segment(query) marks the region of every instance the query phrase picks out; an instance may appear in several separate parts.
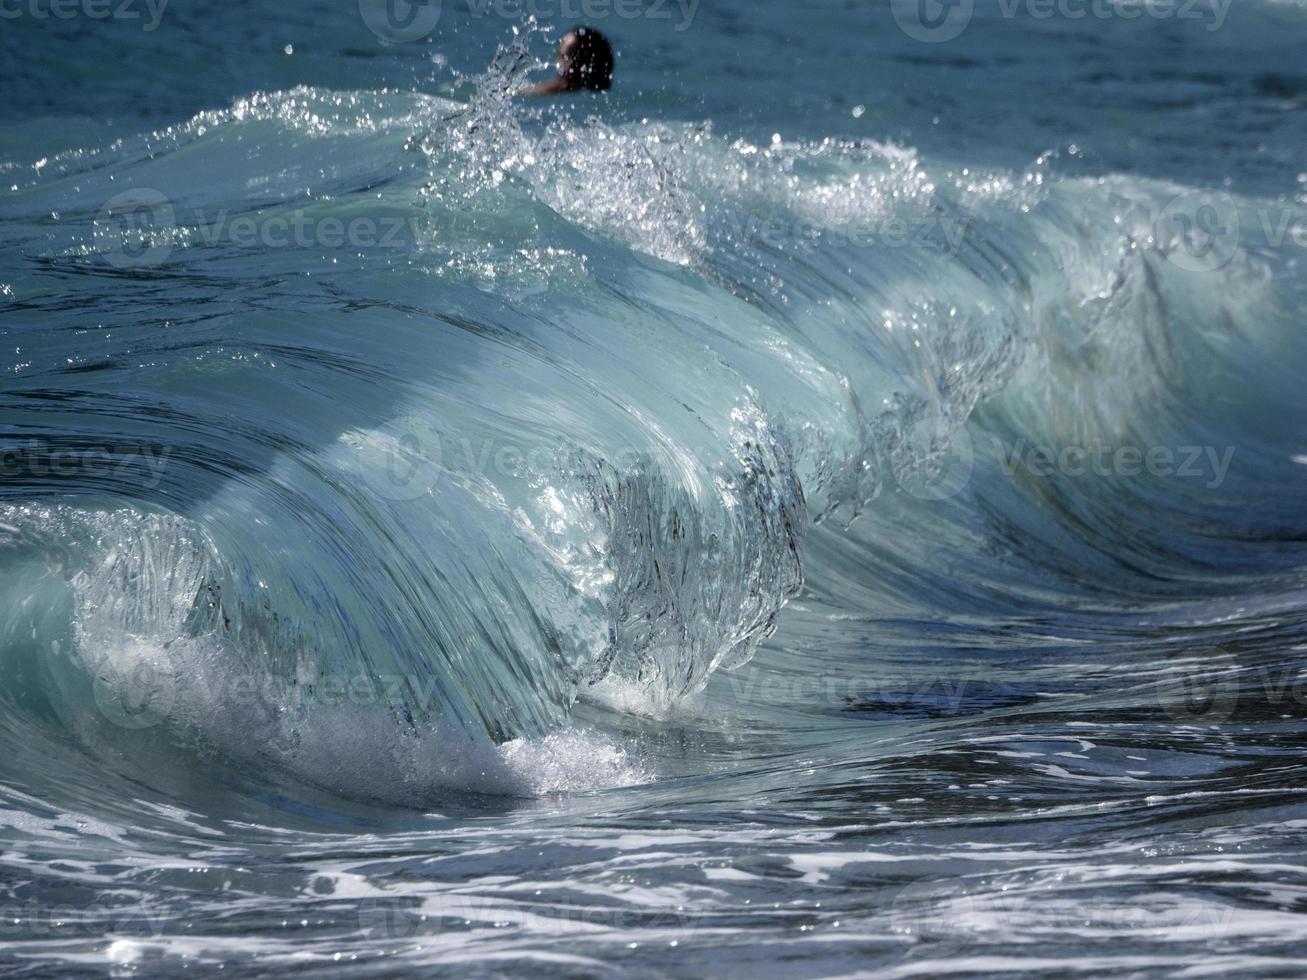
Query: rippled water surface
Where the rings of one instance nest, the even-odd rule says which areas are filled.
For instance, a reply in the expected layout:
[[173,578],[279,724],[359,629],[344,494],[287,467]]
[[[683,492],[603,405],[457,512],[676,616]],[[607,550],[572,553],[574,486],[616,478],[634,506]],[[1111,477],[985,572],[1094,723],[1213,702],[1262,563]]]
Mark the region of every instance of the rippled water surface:
[[0,141],[0,968],[7,975],[460,975],[762,977],[969,975],[1291,976],[1307,966],[1307,606],[1307,438],[1304,434],[1307,8],[1294,0],[1195,3],[650,3],[583,8],[619,49],[613,91],[546,102],[512,96],[548,63],[566,8],[391,4],[426,33],[395,39],[380,3],[216,4],[10,7],[0,22],[0,64],[11,84]]

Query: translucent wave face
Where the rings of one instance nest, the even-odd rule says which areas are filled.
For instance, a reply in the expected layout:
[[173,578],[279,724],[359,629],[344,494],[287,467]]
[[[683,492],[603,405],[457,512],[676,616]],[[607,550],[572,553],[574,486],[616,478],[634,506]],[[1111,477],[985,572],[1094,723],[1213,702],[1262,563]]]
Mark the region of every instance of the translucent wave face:
[[413,806],[455,790],[516,797],[630,785],[649,777],[623,746],[594,733],[565,728],[540,739],[517,738],[497,747],[439,718],[418,713],[410,678],[361,672],[334,674],[319,668],[309,650],[301,650],[294,675],[278,675],[274,650],[254,656],[222,606],[209,546],[185,522],[122,511],[98,513],[51,508],[6,508],[6,557],[44,560],[47,574],[25,584],[56,609],[55,594],[68,593],[70,619],[64,630],[45,626],[40,675],[51,690],[58,715],[97,753],[133,752],[161,736],[182,748],[223,762],[279,771],[350,798]]
[[[133,256],[178,290],[177,323],[141,306],[93,347],[49,334],[29,341],[22,365],[78,363],[147,392],[145,403],[113,402],[101,415],[108,433],[170,450],[159,479],[127,485],[117,471],[86,473],[69,490],[105,505],[61,499],[43,519],[15,512],[11,523],[61,522],[80,543],[62,560],[72,613],[50,636],[82,671],[64,678],[131,728],[168,703],[151,728],[238,747],[248,732],[259,757],[327,782],[347,731],[361,732],[354,768],[389,768],[388,782],[413,787],[487,776],[488,785],[531,787],[511,762],[567,726],[577,697],[664,716],[721,670],[745,664],[802,586],[815,525],[873,517],[848,535],[845,590],[881,589],[908,605],[921,593],[984,595],[988,580],[933,574],[939,542],[975,541],[981,513],[1023,511],[1006,490],[969,509],[996,481],[996,456],[974,440],[978,418],[1005,437],[1122,439],[1184,421],[1163,407],[1220,334],[1222,294],[1273,321],[1278,301],[1265,261],[1240,247],[1195,284],[1185,260],[1213,250],[1165,218],[1177,188],[1137,178],[1090,182],[1057,177],[1051,156],[1018,173],[954,167],[893,144],[853,139],[747,141],[702,125],[577,121],[519,106],[511,97],[530,61],[520,45],[476,84],[468,105],[400,93],[336,93],[314,88],[251,97],[164,131],[47,160],[6,205],[30,221],[75,183],[88,196],[154,189],[173,219],[134,238],[105,214],[72,214],[47,231],[51,260],[99,270]],[[400,222],[396,246],[239,244],[221,229],[221,219]],[[624,782],[627,764],[600,742],[590,757],[605,782]],[[256,141],[277,164],[251,173],[239,147]],[[929,532],[899,537],[880,513],[920,520]],[[255,688],[238,711],[222,712],[236,678]],[[461,737],[476,750],[431,761]],[[1194,208],[1222,202],[1192,191]]]

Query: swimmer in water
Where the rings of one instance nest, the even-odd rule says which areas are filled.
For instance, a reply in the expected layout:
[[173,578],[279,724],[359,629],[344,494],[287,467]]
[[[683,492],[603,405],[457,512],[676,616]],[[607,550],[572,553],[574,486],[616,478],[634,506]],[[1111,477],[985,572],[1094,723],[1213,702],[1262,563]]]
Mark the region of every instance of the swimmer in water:
[[523,95],[551,95],[583,90],[604,91],[610,88],[614,67],[614,56],[608,40],[598,31],[591,27],[579,26],[568,32],[559,43],[557,51],[557,65],[559,74],[554,78],[523,89]]

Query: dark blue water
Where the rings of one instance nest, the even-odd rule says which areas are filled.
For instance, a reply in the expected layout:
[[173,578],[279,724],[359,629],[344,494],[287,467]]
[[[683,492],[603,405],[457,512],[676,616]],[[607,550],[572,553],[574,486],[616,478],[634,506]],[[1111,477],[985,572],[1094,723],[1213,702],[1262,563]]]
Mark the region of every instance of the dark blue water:
[[[1290,975],[1302,969],[1307,927],[1307,614],[1307,438],[1302,430],[1307,229],[1307,7],[1289,0],[818,3],[548,4],[219,4],[23,0],[0,8],[0,67],[8,81],[0,145],[0,967],[7,975],[556,975],[561,976]],[[559,32],[581,18],[606,31],[619,51],[613,91],[541,102],[512,94],[547,71]]]

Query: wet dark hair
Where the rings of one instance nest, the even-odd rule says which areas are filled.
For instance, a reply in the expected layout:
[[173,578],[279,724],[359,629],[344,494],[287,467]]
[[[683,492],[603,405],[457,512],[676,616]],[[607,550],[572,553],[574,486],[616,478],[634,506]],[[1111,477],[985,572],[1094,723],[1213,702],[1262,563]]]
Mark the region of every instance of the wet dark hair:
[[572,29],[565,38],[574,38],[574,44],[569,53],[569,59],[564,75],[570,89],[583,88],[600,91],[610,89],[614,69],[614,58],[611,46],[602,33],[589,26],[579,26]]

